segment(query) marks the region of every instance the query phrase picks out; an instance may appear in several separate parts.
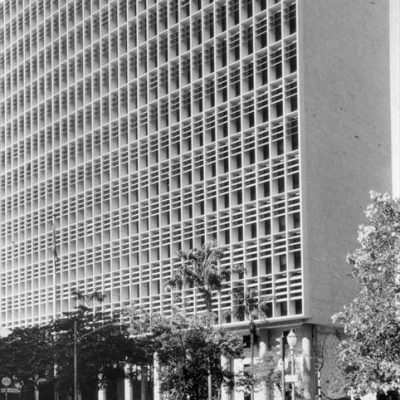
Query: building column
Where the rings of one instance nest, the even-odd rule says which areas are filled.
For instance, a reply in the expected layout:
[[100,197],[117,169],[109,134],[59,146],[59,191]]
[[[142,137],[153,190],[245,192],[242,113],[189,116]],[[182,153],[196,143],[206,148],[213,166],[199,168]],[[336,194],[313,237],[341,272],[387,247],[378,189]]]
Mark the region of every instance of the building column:
[[[243,371],[243,359],[234,359],[233,362],[233,369],[235,376],[239,374]],[[234,400],[244,400],[244,392],[239,389],[235,388],[233,392],[234,397]]]
[[[231,370],[230,362],[230,359],[223,355],[221,357],[221,364],[222,368]],[[222,385],[221,388],[221,400],[230,400],[230,394],[228,389]]]
[[311,399],[312,383],[312,376],[311,371],[312,373],[311,361],[312,353],[311,355],[312,343],[312,325],[306,324],[302,327],[303,336],[301,340],[303,362],[302,369],[301,373],[304,385],[304,399]]
[[147,375],[148,369],[147,365],[142,365],[141,368],[141,400],[148,400],[148,394],[147,396],[148,388],[148,382]]
[[[255,387],[254,398],[256,400],[265,400],[269,398],[268,393],[268,387],[267,385],[263,380],[258,387]],[[266,354],[267,350],[267,342],[266,338],[260,338],[259,341],[259,358],[261,358]]]
[[54,384],[53,382],[53,392],[54,400],[58,400],[58,389],[57,372],[57,365],[55,362],[54,366],[53,371]]
[[126,364],[124,370],[125,370],[124,387],[124,400],[132,400],[133,398],[133,391],[130,376],[131,366],[128,364]]
[[153,369],[153,400],[161,400],[160,379],[160,367],[158,359],[157,353],[154,354]]
[[103,388],[98,389],[98,400],[106,400],[106,387],[101,387]]

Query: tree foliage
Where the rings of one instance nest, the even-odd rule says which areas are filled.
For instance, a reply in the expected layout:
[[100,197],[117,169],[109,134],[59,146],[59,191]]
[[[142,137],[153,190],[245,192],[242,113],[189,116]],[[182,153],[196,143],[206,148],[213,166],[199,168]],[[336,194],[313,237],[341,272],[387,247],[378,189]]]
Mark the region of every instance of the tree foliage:
[[261,298],[257,290],[253,288],[245,290],[244,286],[238,286],[233,289],[233,295],[236,305],[233,315],[240,320],[245,320],[249,322],[249,330],[255,332],[256,322],[259,321],[266,321],[272,314],[271,304],[268,298]]
[[[220,293],[224,282],[229,279],[231,272],[240,272],[241,268],[221,267],[220,262],[224,255],[223,251],[217,247],[216,240],[211,240],[206,242],[201,249],[193,249],[186,252],[180,250],[178,253],[181,263],[176,273],[168,283],[169,287],[181,290],[188,285],[195,288],[204,300],[206,312],[213,324],[216,315],[212,316],[212,297],[215,292]],[[207,384],[209,396],[215,397],[215,382],[218,382],[220,376],[213,376],[213,373],[219,371],[213,371],[213,357],[206,352],[202,355],[206,355],[205,364],[202,364],[201,371],[204,367],[208,372],[208,382]],[[192,388],[192,392],[192,396],[198,395],[197,399],[201,398],[202,394],[196,392],[197,389]],[[185,300],[183,297],[183,312],[186,313],[186,307]]]
[[219,262],[223,256],[223,251],[217,247],[216,242],[212,240],[205,243],[201,249],[192,249],[186,252],[180,250],[178,253],[181,263],[177,271],[173,277],[167,284],[173,288],[181,289],[188,285],[195,286],[204,299],[207,311],[211,313],[212,307],[212,296],[215,291],[219,292],[222,288],[223,281],[227,279],[230,273],[229,269],[220,270],[219,266]]
[[57,383],[62,394],[67,394],[73,385],[73,348],[74,322],[77,322],[78,383],[84,398],[90,398],[98,388],[108,383],[125,377],[124,367],[127,361],[139,364],[148,363],[152,361],[146,351],[146,346],[140,338],[131,338],[128,325],[121,323],[120,315],[100,312],[94,313],[91,309],[80,305],[76,311],[65,314],[64,318],[54,321],[52,328],[55,334],[55,360],[57,367]]
[[262,364],[255,365],[254,362],[255,343],[257,334],[257,321],[263,320],[265,323],[270,315],[271,317],[272,311],[270,308],[270,303],[264,300],[260,300],[259,292],[253,288],[245,290],[244,286],[239,286],[233,289],[233,294],[237,304],[234,314],[239,320],[247,320],[249,324],[250,344],[251,359],[250,370],[241,377],[243,386],[249,391],[251,400],[254,400],[254,385],[257,384],[257,378],[262,371],[262,370],[257,367]]
[[[265,351],[261,357],[252,365],[241,374],[236,381],[236,386],[249,393],[253,388],[256,392],[262,389],[264,383],[271,391],[275,386],[280,392],[282,389],[282,369],[283,365],[285,369],[285,375],[291,375],[291,359],[289,346],[285,342],[285,363],[283,364],[281,360],[279,345],[275,346],[270,350]],[[297,379],[295,386],[296,399],[302,399],[306,398],[305,393],[306,384],[305,383],[301,364],[302,362],[302,350],[300,344],[297,344],[294,349],[294,356],[295,368]],[[285,382],[285,389],[286,397],[290,397],[291,384]]]
[[160,384],[161,390],[170,400],[196,400],[207,399],[208,376],[212,375],[213,398],[218,398],[218,393],[222,384],[228,388],[232,388],[234,383],[234,375],[229,368],[221,363],[221,356],[234,357],[241,355],[243,348],[242,339],[220,328],[213,326],[213,314],[206,314],[196,317],[189,318],[181,314],[177,314],[172,318],[165,318],[159,315],[147,316],[143,318],[134,318],[134,332],[152,332],[147,337],[152,343],[153,350],[157,353],[157,357],[160,367]]
[[27,391],[33,390],[37,386],[39,377],[48,380],[53,379],[54,362],[53,353],[53,344],[51,332],[47,327],[40,328],[36,326],[35,327],[19,328],[14,329],[8,336],[0,339],[0,355],[1,360],[0,367],[0,376],[5,377],[10,377],[14,382],[22,384],[22,398]]
[[237,385],[246,392],[259,388],[261,384],[265,384],[271,388],[275,385],[280,389],[281,383],[281,372],[278,367],[279,365],[279,355],[275,352],[271,350],[266,352],[252,365],[241,374],[238,376]]
[[[152,362],[152,349],[147,348],[148,342],[142,337],[130,337],[129,325],[121,323],[121,316],[115,313],[95,312],[83,302],[74,311],[65,313],[61,317],[44,326],[39,326],[15,329],[5,338],[0,338],[0,374],[11,377],[16,382],[22,383],[25,389],[33,388],[37,383],[38,379],[44,379],[48,382],[56,385],[61,398],[67,398],[73,389],[74,359],[73,351],[74,345],[74,322],[77,326],[77,344],[78,384],[84,399],[91,399],[96,395],[99,387],[116,380],[125,377],[124,365],[128,362],[139,364],[148,364]],[[90,300],[100,301],[105,297],[95,294]],[[78,300],[87,300],[79,295],[75,295]]]
[[389,196],[371,193],[371,202],[366,211],[366,221],[364,225],[360,226],[358,238],[359,248],[347,258],[352,267],[351,275],[360,287],[354,300],[339,313],[333,317],[335,321],[343,324],[347,339],[341,342],[340,349],[341,366],[346,376],[348,388],[359,394],[400,389],[400,305],[399,301],[400,283],[400,201]]

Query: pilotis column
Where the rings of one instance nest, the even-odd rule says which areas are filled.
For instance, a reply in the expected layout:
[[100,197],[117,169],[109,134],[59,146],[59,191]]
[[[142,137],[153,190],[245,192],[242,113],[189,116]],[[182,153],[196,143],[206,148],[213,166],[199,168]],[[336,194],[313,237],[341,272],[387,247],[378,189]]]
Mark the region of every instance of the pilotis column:
[[157,353],[154,354],[153,369],[153,400],[161,400],[160,381],[160,367],[157,355]]
[[[259,386],[255,388],[254,396],[255,400],[264,400],[268,399],[268,388],[266,383],[262,382]],[[266,338],[263,337],[259,339],[259,358],[263,357],[266,354],[267,350],[267,343]]]
[[[221,391],[221,400],[230,400],[230,394],[227,388],[225,388],[222,384]],[[227,357],[222,355],[221,358],[221,366],[226,369],[231,369],[229,357],[228,359]]]
[[131,370],[131,366],[128,364],[126,364],[124,369],[125,369],[124,388],[124,400],[132,400],[133,396],[133,391],[130,377],[129,375]]

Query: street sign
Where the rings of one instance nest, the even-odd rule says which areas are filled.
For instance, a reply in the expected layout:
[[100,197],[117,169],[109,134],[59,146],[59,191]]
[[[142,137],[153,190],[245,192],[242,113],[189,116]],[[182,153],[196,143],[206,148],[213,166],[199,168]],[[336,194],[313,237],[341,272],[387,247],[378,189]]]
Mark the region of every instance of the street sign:
[[288,383],[297,383],[298,381],[298,376],[296,375],[285,375],[285,381]]
[[16,388],[1,388],[0,391],[1,393],[5,393],[7,390],[7,393],[20,393],[20,389]]
[[3,377],[1,381],[1,383],[5,386],[9,386],[11,383],[12,382],[10,378],[8,377]]

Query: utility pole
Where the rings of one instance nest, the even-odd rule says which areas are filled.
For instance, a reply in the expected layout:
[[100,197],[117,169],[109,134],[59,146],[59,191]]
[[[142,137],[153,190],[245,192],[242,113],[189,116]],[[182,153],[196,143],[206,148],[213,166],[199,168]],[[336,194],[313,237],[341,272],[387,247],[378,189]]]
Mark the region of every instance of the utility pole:
[[77,320],[74,320],[73,334],[74,346],[73,350],[74,366],[74,400],[78,400],[78,374],[77,345]]
[[[254,356],[255,358],[254,346],[256,331],[256,326],[254,320],[251,320],[250,323],[250,339],[251,359],[251,368],[255,367],[254,366]],[[254,384],[252,384],[251,387],[250,400],[254,400]]]
[[285,400],[285,337],[283,333],[282,332],[282,336],[278,339],[276,340],[279,340],[279,349],[280,355],[282,362],[282,376],[281,380],[282,392],[282,400]]

